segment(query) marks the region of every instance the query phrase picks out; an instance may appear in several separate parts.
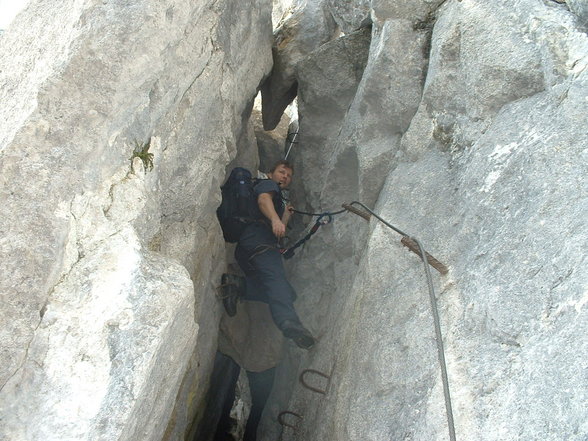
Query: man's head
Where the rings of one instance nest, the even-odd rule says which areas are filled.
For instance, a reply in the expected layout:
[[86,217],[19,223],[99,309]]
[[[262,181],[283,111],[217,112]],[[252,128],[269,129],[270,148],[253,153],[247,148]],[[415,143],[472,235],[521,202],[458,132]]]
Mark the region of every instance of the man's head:
[[276,163],[268,174],[269,178],[278,184],[281,189],[287,188],[291,182],[293,173],[293,167],[287,160],[281,160]]

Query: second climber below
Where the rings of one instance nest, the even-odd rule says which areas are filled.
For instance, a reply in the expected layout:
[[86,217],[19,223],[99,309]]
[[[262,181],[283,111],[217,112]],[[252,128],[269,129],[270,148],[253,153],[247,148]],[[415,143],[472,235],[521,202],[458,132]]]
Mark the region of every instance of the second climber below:
[[246,277],[246,299],[262,301],[268,303],[274,321],[285,337],[291,339],[301,348],[310,349],[316,341],[311,334],[301,323],[293,304],[296,294],[286,277],[282,257],[277,245],[280,238],[285,237],[286,227],[291,215],[291,205],[286,206],[281,195],[281,190],[286,189],[292,181],[293,167],[288,161],[283,160],[276,163],[268,175],[269,179],[261,180],[254,187],[254,198],[257,203],[253,209],[255,221],[248,225],[240,236],[235,252],[235,257]]

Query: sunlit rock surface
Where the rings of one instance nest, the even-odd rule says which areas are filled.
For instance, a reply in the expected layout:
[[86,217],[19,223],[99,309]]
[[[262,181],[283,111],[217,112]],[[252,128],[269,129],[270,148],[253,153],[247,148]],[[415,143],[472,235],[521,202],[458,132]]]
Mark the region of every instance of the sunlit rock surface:
[[[315,85],[300,70],[301,139],[333,133],[324,143],[333,155],[311,174],[312,192],[301,196],[315,210],[338,209],[340,203],[359,197],[398,228],[421,239],[427,249],[451,269],[446,277],[432,270],[445,345],[457,440],[582,440],[588,437],[586,402],[588,396],[587,333],[588,277],[584,269],[587,244],[586,217],[588,210],[588,136],[583,123],[588,112],[588,38],[576,15],[559,2],[461,0],[442,2],[372,2],[373,33],[366,68],[346,114],[328,97],[313,101],[323,115],[341,115],[320,128],[305,124],[304,99]],[[426,278],[420,259],[400,244],[400,236],[383,225],[348,213],[336,217],[334,223],[321,229],[290,264],[292,279],[299,296],[296,309],[320,342],[308,353],[291,346],[289,358],[282,366],[264,424],[263,440],[397,440],[449,440],[440,372]],[[297,378],[304,369],[316,369],[331,376],[330,380],[310,376],[312,385],[328,389],[325,396],[304,388]],[[300,146],[295,160],[310,168],[318,151]],[[277,413],[288,410],[304,417],[285,417],[297,430],[276,424]],[[331,64],[321,68],[344,73],[352,61],[341,58],[339,69]],[[320,90],[338,87],[342,82],[336,77]]]
[[274,44],[272,49],[274,64],[272,74],[262,85],[263,125],[265,130],[273,130],[279,122],[284,111],[296,96],[297,86],[295,71],[296,64],[304,59],[310,52],[331,39],[335,33],[336,24],[326,5],[326,0],[305,1],[297,0],[292,3],[283,16],[275,32]]
[[[588,280],[585,269],[587,193],[588,44],[585,0],[433,0],[275,1],[273,12],[269,0],[180,2],[171,0],[157,3],[33,2],[0,38],[0,254],[1,325],[0,330],[0,438],[12,440],[207,440],[213,435],[206,409],[223,398],[208,387],[216,351],[221,306],[215,291],[233,248],[224,245],[214,214],[226,170],[238,164],[252,169],[282,155],[287,120],[266,140],[252,105],[259,86],[264,81],[263,126],[273,128],[294,96],[298,95],[300,133],[290,155],[296,169],[292,200],[297,208],[314,212],[339,209],[341,203],[359,199],[402,230],[421,239],[427,250],[450,268],[448,276],[433,272],[443,334],[458,441],[534,440],[583,441],[588,438],[587,314]],[[319,343],[307,353],[288,343],[259,436],[263,441],[447,440],[447,421],[425,272],[419,258],[400,244],[400,236],[377,222],[346,213],[320,229],[287,265],[298,296],[296,309]],[[331,378],[306,377],[310,384],[327,391],[325,396],[304,388],[297,379],[304,369],[317,369]],[[288,419],[297,429],[279,426],[275,417],[286,409],[303,417]],[[293,240],[312,219],[297,215],[290,235]],[[272,43],[272,19],[277,25]]]
[[[0,196],[2,203],[0,222],[0,283],[2,324],[0,330],[0,438],[10,440],[152,440],[184,438],[204,405],[203,398],[214,357],[220,309],[215,290],[224,266],[224,246],[214,214],[226,165],[237,154],[237,140],[252,140],[242,135],[258,85],[271,69],[271,8],[269,0],[232,2],[97,2],[33,1],[0,38]],[[130,158],[143,150],[143,160]]]
[[295,185],[297,189],[302,187],[306,199],[311,203],[317,201],[324,179],[323,172],[329,169],[335,147],[331,144],[340,130],[341,121],[351,104],[366,65],[371,33],[369,28],[355,32],[323,45],[298,64],[298,81],[300,86],[299,97],[300,131],[298,139],[299,143],[293,147],[292,160],[296,168],[297,176],[301,177]]
[[588,24],[588,1],[584,0],[567,0],[564,2],[559,0],[559,3],[565,3],[570,9],[573,12],[577,15],[580,22],[584,27],[585,31]]

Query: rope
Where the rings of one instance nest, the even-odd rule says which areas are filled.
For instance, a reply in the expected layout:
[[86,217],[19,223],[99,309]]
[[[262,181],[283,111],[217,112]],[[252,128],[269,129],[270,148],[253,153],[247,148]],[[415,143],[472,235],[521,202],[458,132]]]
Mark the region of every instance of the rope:
[[450,440],[455,441],[456,439],[452,406],[449,387],[449,383],[445,358],[438,308],[429,266],[425,257],[425,251],[421,243],[413,237],[412,240],[416,242],[419,247],[424,265],[429,289],[429,294],[435,330],[438,356],[441,372],[443,387],[448,426]]
[[[444,350],[439,315],[435,293],[429,266],[431,262],[431,256],[426,253],[421,243],[415,238],[410,236],[386,221],[362,203],[358,201],[353,201],[343,209],[336,212],[312,213],[292,209],[294,213],[312,216],[320,216],[315,224],[307,235],[293,246],[282,251],[285,258],[289,258],[295,255],[293,251],[309,239],[318,229],[321,224],[322,217],[328,216],[328,223],[332,222],[332,216],[340,214],[346,211],[350,211],[362,217],[367,218],[351,206],[355,205],[359,205],[385,225],[401,235],[417,244],[420,252],[420,256],[424,264],[434,324],[436,339],[438,356],[441,372],[448,425],[449,437],[451,441],[456,441],[454,422]],[[298,130],[294,134],[284,159],[287,159],[298,134]]]
[[[427,282],[429,289],[429,295],[434,323],[439,364],[440,364],[444,395],[447,418],[448,423],[449,437],[451,441],[455,441],[456,439],[453,414],[449,386],[442,335],[441,331],[440,320],[435,293],[426,252],[420,242],[415,238],[408,235],[399,229],[395,227],[383,219],[359,201],[353,201],[348,206],[359,205],[384,224],[403,236],[409,238],[417,244],[420,252],[421,259],[423,260]],[[356,214],[361,215],[354,210],[349,210]]]

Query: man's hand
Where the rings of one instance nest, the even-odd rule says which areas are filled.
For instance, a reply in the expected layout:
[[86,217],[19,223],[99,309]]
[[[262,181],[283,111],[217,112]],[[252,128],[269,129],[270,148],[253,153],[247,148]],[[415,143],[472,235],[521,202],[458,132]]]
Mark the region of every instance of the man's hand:
[[272,222],[272,229],[273,233],[277,238],[281,238],[285,236],[286,227],[282,221],[277,219],[273,221]]
[[286,226],[278,216],[276,212],[273,204],[272,195],[269,193],[263,193],[258,196],[258,205],[262,213],[271,223],[272,231],[274,235],[278,238],[282,238],[285,234]]

